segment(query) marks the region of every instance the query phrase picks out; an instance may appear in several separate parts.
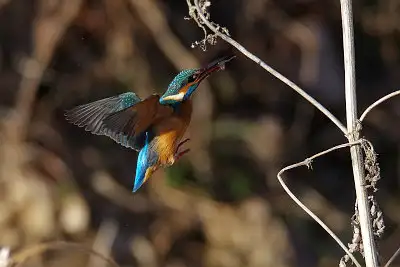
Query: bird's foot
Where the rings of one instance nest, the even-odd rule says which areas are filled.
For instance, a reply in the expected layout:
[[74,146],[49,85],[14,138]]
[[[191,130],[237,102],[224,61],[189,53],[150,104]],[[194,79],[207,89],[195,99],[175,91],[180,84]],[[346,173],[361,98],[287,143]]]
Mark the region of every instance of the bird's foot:
[[190,149],[186,149],[180,152],[176,153],[175,157],[175,161],[179,160],[182,156],[190,151]]
[[185,140],[181,141],[178,145],[176,149],[177,152],[181,146],[187,142],[190,141],[190,138],[186,138]]
[[175,157],[175,161],[179,160],[182,156],[190,151],[190,149],[186,149],[182,151],[179,151],[179,150],[183,144],[184,144],[190,140],[190,138],[188,138],[179,143],[176,149]]

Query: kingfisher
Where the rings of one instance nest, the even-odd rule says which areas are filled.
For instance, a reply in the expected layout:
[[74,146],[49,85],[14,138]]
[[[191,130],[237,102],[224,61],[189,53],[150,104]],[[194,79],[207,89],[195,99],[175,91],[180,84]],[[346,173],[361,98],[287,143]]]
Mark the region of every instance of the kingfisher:
[[232,55],[222,57],[202,68],[184,70],[176,75],[163,95],[154,94],[142,100],[133,92],[127,92],[78,106],[66,111],[66,120],[79,127],[83,127],[87,131],[93,134],[106,136],[123,146],[139,152],[137,162],[134,184],[132,192],[136,192],[152,175],[158,168],[171,166],[191,149],[182,149],[182,145],[189,141],[189,138],[182,140],[191,119],[192,109],[192,95],[202,81],[215,72],[225,69],[225,64],[236,57]]

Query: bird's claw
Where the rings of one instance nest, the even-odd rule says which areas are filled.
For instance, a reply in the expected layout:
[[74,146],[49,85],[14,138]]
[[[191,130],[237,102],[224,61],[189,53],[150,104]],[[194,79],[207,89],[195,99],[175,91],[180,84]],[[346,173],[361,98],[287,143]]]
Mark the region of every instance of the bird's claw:
[[180,142],[177,147],[176,151],[178,151],[181,146],[187,142],[190,141],[190,138],[186,138],[186,139]]
[[180,159],[182,156],[190,151],[190,149],[185,149],[185,150],[180,152],[176,154],[175,159],[176,161]]
[[190,138],[186,138],[185,140],[181,141],[178,145],[176,149],[175,157],[175,161],[179,160],[182,156],[190,151],[190,149],[186,149],[180,152],[179,151],[180,147],[184,144],[190,140]]

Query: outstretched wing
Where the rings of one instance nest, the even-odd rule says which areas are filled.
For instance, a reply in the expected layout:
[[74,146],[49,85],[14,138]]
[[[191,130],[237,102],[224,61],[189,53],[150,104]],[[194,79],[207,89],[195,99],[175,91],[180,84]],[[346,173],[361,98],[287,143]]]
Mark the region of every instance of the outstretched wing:
[[170,106],[159,104],[160,95],[152,95],[146,99],[132,106],[127,108],[120,111],[115,112],[107,116],[103,121],[106,129],[108,129],[107,133],[116,134],[122,136],[134,136],[141,135],[145,132],[157,121],[161,119],[172,115],[174,109]]
[[159,104],[159,96],[153,95],[142,101],[134,92],[129,92],[76,107],[66,112],[66,118],[72,123],[80,127],[85,127],[85,130],[97,135],[104,135],[109,137],[118,143],[126,147],[139,150],[144,146],[146,137],[145,133],[151,126],[154,121],[164,116],[168,116],[174,112],[172,108]]
[[[140,102],[141,100],[134,92],[128,92],[119,95],[110,97],[82,105],[76,107],[70,110],[66,111],[65,115],[67,120],[78,127],[85,127],[85,130],[97,135],[106,135],[118,142],[119,137],[107,134],[109,129],[106,129],[103,121],[106,117],[113,113],[130,107]],[[145,138],[140,136],[132,137],[125,136],[123,143],[119,142],[123,146],[132,148],[138,151],[142,139]]]

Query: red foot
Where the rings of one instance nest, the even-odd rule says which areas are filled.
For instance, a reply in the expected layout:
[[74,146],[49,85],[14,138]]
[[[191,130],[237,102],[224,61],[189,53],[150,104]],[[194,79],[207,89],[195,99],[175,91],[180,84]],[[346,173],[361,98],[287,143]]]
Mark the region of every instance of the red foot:
[[188,138],[184,140],[179,143],[176,149],[175,157],[175,161],[179,160],[182,156],[190,151],[190,149],[186,149],[180,152],[179,151],[179,150],[183,144],[184,144],[190,140],[190,138]]
[[185,149],[184,151],[177,153],[175,157],[175,161],[179,160],[182,156],[190,151],[190,149]]
[[190,140],[190,138],[186,138],[185,140],[181,141],[178,145],[176,149],[177,152],[181,146]]

